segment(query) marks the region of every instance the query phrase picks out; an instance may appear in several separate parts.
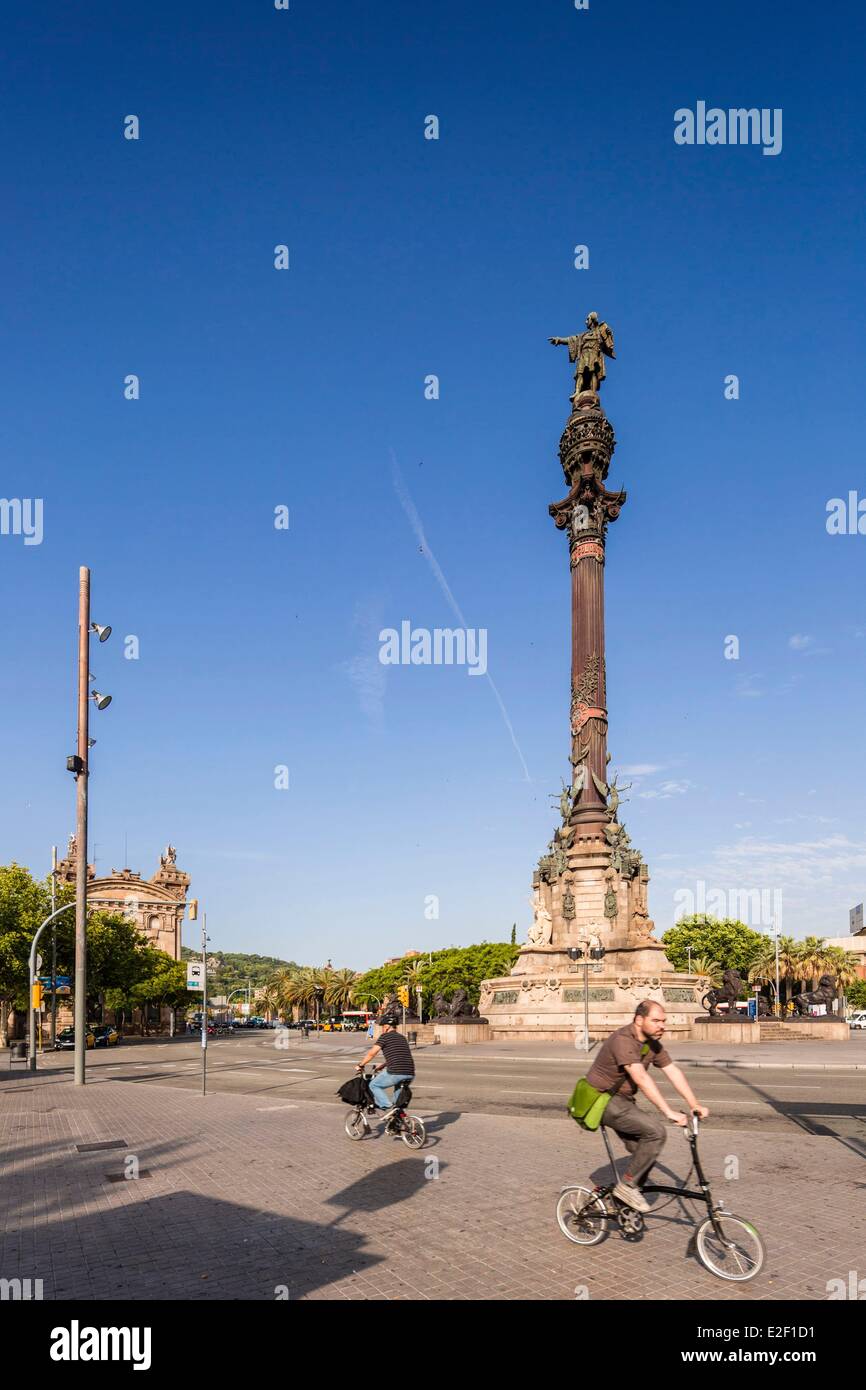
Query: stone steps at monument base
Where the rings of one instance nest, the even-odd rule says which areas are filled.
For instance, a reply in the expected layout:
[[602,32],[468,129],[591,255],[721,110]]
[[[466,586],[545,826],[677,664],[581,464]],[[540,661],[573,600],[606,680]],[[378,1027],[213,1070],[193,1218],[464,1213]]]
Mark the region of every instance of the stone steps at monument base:
[[780,1023],[772,1024],[760,1022],[760,1035],[762,1041],[799,1041],[812,1040],[816,1037],[814,1032],[804,1029],[799,1029],[795,1026]]

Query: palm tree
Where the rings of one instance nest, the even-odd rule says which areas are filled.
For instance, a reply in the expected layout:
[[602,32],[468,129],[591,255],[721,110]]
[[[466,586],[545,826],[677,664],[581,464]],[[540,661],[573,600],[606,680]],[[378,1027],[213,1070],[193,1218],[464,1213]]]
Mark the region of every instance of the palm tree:
[[404,979],[410,990],[410,995],[414,992],[416,1003],[419,1001],[419,991],[423,992],[424,971],[425,967],[422,962],[416,960],[405,965],[404,974]]
[[257,989],[253,997],[256,1010],[261,1013],[270,1021],[272,1015],[277,1011],[279,1003],[276,983],[272,981]]
[[810,989],[814,990],[819,976],[824,973],[826,953],[827,949],[822,938],[808,936],[802,942],[798,943],[795,952],[796,961],[799,972],[798,978],[808,985]]
[[691,973],[706,981],[708,986],[717,987],[722,984],[722,966],[715,960],[707,956],[699,956],[692,959]]
[[341,1012],[354,1002],[353,986],[359,975],[354,971],[347,968],[329,972],[329,977],[324,996],[325,1003]]
[[310,1006],[314,1004],[316,996],[310,970],[304,968],[296,971],[285,969],[281,970],[275,978],[274,983],[279,1006],[284,1011],[298,1011],[298,1016],[303,1009],[305,1017]]
[[827,973],[835,976],[839,994],[845,994],[850,986],[859,979],[858,968],[861,963],[861,958],[857,953],[848,951],[843,948],[827,946],[824,952],[824,969],[822,973]]
[[[770,984],[775,994],[776,982],[776,952],[775,939],[771,938],[764,941],[750,968],[748,976],[750,983]],[[779,937],[779,983],[781,999],[776,1002],[778,1007],[784,1003],[787,993],[787,985],[796,978],[797,964],[797,944],[791,937]]]

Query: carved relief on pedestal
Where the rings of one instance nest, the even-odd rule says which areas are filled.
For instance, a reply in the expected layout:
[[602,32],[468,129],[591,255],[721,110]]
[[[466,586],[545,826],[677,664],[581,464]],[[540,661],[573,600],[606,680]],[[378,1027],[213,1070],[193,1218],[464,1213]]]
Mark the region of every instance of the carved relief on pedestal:
[[662,982],[660,976],[638,975],[624,975],[616,977],[616,985],[623,992],[634,998],[635,1004],[655,994],[659,1002],[663,1002],[661,995]]

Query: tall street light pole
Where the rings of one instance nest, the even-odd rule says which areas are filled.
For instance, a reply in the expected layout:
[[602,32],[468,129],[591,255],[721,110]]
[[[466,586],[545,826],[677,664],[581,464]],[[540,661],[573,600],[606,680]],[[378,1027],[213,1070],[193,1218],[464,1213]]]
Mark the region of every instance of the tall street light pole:
[[[52,988],[50,1038],[50,1045],[53,1049],[56,1039],[57,1003],[56,984],[57,952],[56,927],[52,928],[52,957],[51,972]],[[52,845],[51,897],[52,901],[52,915],[56,908],[57,858],[57,847]]]
[[67,759],[67,768],[75,774],[77,799],[76,830],[77,857],[76,861],[75,938],[74,1053],[74,1085],[85,1085],[85,1057],[87,1012],[86,927],[87,907],[89,736],[89,702],[92,698],[99,710],[111,703],[111,696],[89,690],[90,675],[89,668],[90,632],[96,632],[101,643],[110,636],[111,628],[90,623],[90,569],[83,566],[79,570],[77,689],[77,753]]
[[29,1018],[29,1071],[36,1071],[37,1067],[36,1048],[36,1017],[35,990],[37,966],[37,946],[42,932],[49,924],[53,924],[56,918],[62,913],[72,907],[70,903],[54,910],[43,922],[37,930],[32,941],[29,959],[29,993],[30,997]]
[[85,1085],[85,1060],[87,1015],[86,998],[86,950],[88,809],[87,805],[89,712],[90,570],[81,566],[79,573],[77,718],[77,746],[78,770],[76,778],[77,803],[76,834],[77,851],[76,872],[74,1036],[74,1085]]

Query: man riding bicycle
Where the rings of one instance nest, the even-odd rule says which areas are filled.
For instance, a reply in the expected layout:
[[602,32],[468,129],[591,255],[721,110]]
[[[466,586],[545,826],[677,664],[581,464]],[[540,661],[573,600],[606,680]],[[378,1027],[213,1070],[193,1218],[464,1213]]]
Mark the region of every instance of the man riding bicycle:
[[366,1055],[356,1067],[360,1072],[379,1055],[384,1057],[384,1069],[378,1071],[370,1081],[370,1089],[377,1108],[388,1115],[396,1109],[388,1093],[390,1089],[399,1086],[402,1082],[414,1079],[415,1073],[414,1061],[406,1037],[397,1031],[398,1017],[390,1014],[380,1019],[381,1031],[377,1042],[373,1043]]
[[659,1067],[691,1111],[696,1111],[703,1120],[710,1112],[698,1103],[684,1075],[660,1042],[667,1018],[662,1004],[647,1000],[638,1004],[632,1023],[614,1032],[605,1040],[586,1078],[590,1086],[611,1096],[603,1115],[602,1124],[610,1128],[622,1138],[631,1157],[627,1169],[613,1190],[614,1196],[638,1211],[647,1212],[651,1209],[639,1188],[659,1156],[667,1137],[661,1120],[637,1107],[635,1097],[640,1090],[668,1121],[684,1127],[688,1124],[687,1115],[670,1107],[650,1074],[650,1066]]

